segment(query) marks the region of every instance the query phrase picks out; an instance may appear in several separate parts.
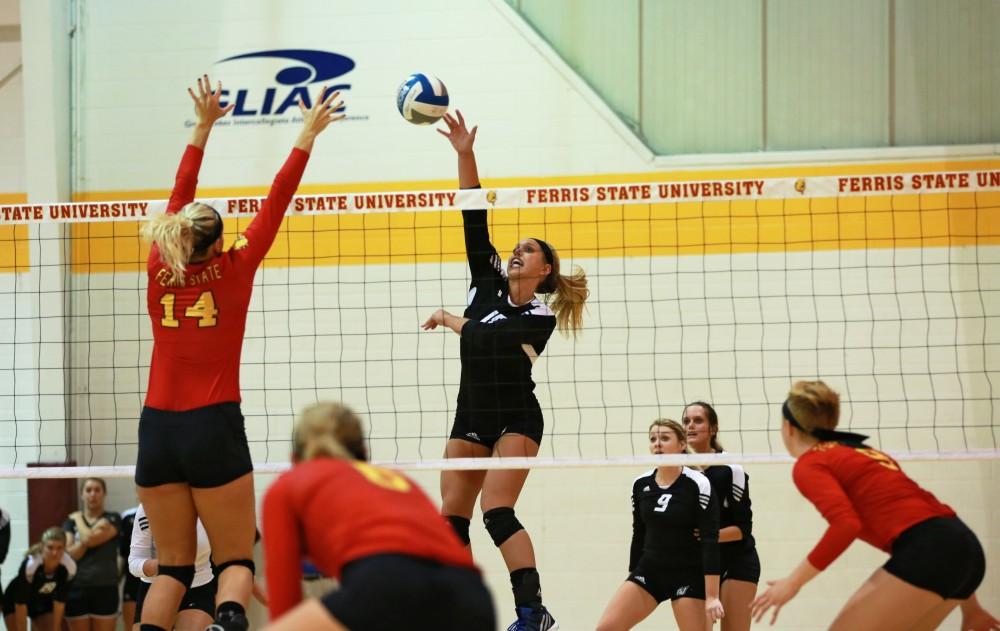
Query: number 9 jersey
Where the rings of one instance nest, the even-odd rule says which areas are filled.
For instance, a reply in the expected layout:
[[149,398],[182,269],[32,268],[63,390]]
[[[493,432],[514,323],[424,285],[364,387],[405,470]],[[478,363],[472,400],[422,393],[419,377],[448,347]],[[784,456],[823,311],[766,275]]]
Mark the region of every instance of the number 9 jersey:
[[[185,411],[225,402],[240,403],[239,367],[247,314],[256,271],[274,240],[288,206],[302,176],[310,154],[298,149],[293,149],[250,225],[223,254],[198,263],[187,264],[183,283],[161,262],[157,245],[152,245],[147,262],[148,283],[147,306],[151,318],[154,342],[145,406],[166,411]],[[167,213],[176,212],[193,200],[203,151],[189,144],[181,161],[173,191],[167,207]]]

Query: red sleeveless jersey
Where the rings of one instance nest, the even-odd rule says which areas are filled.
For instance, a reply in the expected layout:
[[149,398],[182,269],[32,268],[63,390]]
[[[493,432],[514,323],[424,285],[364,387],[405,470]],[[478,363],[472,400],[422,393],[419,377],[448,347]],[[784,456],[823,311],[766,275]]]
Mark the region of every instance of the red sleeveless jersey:
[[[294,148],[275,180],[258,213],[246,230],[224,254],[201,263],[188,265],[183,283],[179,282],[162,262],[156,245],[152,246],[147,262],[148,281],[147,306],[152,323],[154,343],[145,406],[177,412],[219,403],[240,401],[239,369],[246,318],[256,271],[273,242],[308,161],[309,153]],[[184,154],[166,212],[176,212],[194,199],[203,151],[189,144]]]
[[809,562],[821,571],[831,563],[857,538],[890,553],[892,544],[899,535],[910,527],[931,518],[955,516],[955,512],[909,478],[891,457],[873,448],[846,445],[834,442],[821,442],[797,459],[793,471],[793,479],[800,492],[815,505],[829,524],[822,538],[809,555]]
[[471,554],[462,544],[447,521],[413,481],[400,473],[363,462],[320,457],[298,465],[278,478],[267,490],[263,504],[262,531],[265,556],[270,616],[274,619],[301,602],[302,559],[307,557],[324,575],[339,578],[344,565],[367,556],[379,554],[402,554],[435,561],[444,565],[475,568]]

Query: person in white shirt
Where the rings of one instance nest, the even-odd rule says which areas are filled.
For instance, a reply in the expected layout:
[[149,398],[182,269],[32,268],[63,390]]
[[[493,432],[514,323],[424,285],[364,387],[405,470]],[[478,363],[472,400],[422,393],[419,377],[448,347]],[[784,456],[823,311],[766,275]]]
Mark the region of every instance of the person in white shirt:
[[[173,627],[177,631],[201,631],[213,622],[217,581],[213,573],[211,561],[211,550],[207,534],[200,520],[196,523],[197,547],[194,578],[182,600]],[[128,560],[129,572],[141,580],[136,604],[135,623],[130,631],[139,631],[140,625],[142,605],[149,588],[158,572],[158,564],[155,545],[147,516],[141,503],[136,511]]]

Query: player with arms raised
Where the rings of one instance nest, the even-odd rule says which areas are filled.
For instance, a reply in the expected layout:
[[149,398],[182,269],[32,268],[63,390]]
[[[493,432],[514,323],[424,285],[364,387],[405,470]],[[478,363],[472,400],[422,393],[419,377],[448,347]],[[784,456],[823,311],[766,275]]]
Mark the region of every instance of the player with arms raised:
[[332,122],[340,119],[338,93],[323,96],[309,109],[300,103],[303,119],[301,132],[253,222],[229,250],[224,250],[222,217],[212,207],[193,201],[204,150],[213,124],[233,107],[220,106],[221,84],[213,91],[207,75],[198,81],[198,93],[189,90],[199,120],[183,156],[166,212],[145,225],[143,235],[153,243],[147,263],[148,279],[147,299],[154,340],[148,392],[139,425],[139,444],[135,480],[157,544],[159,567],[142,609],[141,631],[169,630],[195,573],[196,519],[200,517],[208,534],[219,583],[214,628],[226,631],[244,631],[248,626],[245,609],[254,585],[252,553],[256,532],[252,464],[240,407],[239,368],[245,325],[255,274],[274,240],[302,176],[316,137]]

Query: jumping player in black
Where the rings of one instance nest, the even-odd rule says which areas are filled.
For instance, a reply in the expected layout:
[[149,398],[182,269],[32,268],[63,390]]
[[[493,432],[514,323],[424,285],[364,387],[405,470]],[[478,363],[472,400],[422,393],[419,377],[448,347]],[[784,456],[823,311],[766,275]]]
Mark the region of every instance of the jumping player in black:
[[[527,238],[516,244],[504,272],[499,255],[490,240],[486,210],[462,210],[466,249],[472,279],[465,310],[461,318],[440,308],[422,325],[426,331],[443,325],[461,336],[462,373],[455,420],[445,453],[446,458],[491,457],[536,457],[543,433],[543,418],[531,374],[533,365],[557,327],[565,333],[581,328],[583,305],[589,294],[584,273],[580,269],[568,277],[559,273],[560,261],[556,250],[541,238]],[[479,495],[487,530],[504,558],[511,579],[517,618],[507,631],[548,631],[559,627],[542,604],[540,581],[531,540],[514,513],[514,504],[526,480],[528,470],[442,471],[442,511],[464,543],[469,544],[469,525],[476,499]],[[448,131],[438,131],[450,141],[457,154],[460,186],[464,189],[480,187],[473,146],[477,128],[468,131],[460,111],[455,117],[445,114]],[[536,294],[553,294],[550,305],[536,298]]]

